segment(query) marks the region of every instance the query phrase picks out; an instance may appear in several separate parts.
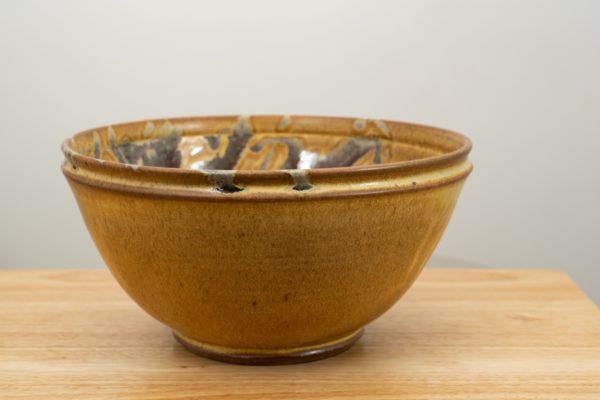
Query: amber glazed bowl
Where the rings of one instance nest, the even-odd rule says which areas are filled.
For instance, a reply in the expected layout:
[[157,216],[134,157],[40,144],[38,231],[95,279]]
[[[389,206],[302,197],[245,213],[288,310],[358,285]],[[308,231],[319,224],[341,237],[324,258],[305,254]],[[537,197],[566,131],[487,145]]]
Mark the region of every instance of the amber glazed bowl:
[[363,327],[391,307],[413,283],[436,246],[448,222],[464,182],[473,167],[467,158],[471,146],[467,137],[441,129],[405,123],[378,120],[296,116],[227,116],[183,118],[126,123],[84,131],[63,142],[64,171],[96,247],[122,288],[148,313],[172,329],[176,338],[193,353],[224,361],[255,364],[295,363],[324,358],[346,350],[361,335]]

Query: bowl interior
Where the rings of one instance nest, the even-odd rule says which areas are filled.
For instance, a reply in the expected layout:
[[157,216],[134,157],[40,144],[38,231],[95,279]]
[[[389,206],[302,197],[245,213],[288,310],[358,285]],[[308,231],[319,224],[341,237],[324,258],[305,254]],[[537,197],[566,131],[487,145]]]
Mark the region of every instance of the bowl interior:
[[291,123],[292,117],[265,117],[246,118],[205,118],[142,122],[117,125],[92,130],[76,135],[70,144],[74,151],[87,156],[102,160],[134,165],[199,170],[279,170],[345,167],[392,163],[428,158],[457,150],[464,144],[461,139],[439,129],[408,124],[358,119],[307,117],[294,117],[295,124]]

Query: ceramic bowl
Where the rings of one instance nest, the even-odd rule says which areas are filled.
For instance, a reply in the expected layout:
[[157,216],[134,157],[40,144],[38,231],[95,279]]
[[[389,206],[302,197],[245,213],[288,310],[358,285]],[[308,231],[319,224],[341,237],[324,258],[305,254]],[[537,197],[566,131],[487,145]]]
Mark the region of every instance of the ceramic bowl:
[[172,329],[176,338],[188,349],[206,357],[238,363],[265,364],[304,362],[343,352],[361,335],[363,327],[391,307],[414,282],[437,244],[447,224],[465,180],[473,167],[467,158],[471,145],[466,137],[446,130],[407,123],[364,119],[294,116],[228,116],[181,118],[126,123],[89,130],[67,139],[63,145],[65,160],[62,169],[72,189],[88,229],[102,257],[123,289],[148,313]]

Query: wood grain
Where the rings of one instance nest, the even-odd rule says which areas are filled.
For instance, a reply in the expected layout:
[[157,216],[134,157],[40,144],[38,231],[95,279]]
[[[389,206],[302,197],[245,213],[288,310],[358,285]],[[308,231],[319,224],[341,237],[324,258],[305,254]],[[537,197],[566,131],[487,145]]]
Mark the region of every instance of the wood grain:
[[600,311],[562,272],[546,270],[427,269],[404,298],[391,310],[369,326],[363,338],[348,352],[333,358],[313,363],[278,367],[253,367],[223,364],[194,356],[177,344],[168,329],[145,314],[123,292],[106,270],[0,270],[0,399],[399,399],[600,399]]

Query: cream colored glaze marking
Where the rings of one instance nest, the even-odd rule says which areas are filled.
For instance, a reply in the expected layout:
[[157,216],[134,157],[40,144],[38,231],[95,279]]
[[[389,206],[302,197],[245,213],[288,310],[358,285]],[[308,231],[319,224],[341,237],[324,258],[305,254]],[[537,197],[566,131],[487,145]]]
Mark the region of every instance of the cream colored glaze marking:
[[126,158],[123,153],[121,149],[117,146],[117,142],[116,133],[113,127],[112,126],[108,126],[107,128],[107,132],[109,144],[110,149],[113,154],[117,160],[125,160]]
[[361,118],[357,119],[356,119],[353,124],[353,128],[357,131],[364,131],[366,127],[367,123],[367,122],[365,119]]
[[149,148],[145,150],[145,153],[146,157],[151,158],[156,157],[157,155],[156,151],[152,148]]
[[388,138],[391,138],[391,134],[389,128],[385,122],[381,120],[374,120],[374,123],[384,136]]
[[151,134],[154,130],[154,125],[152,122],[148,121],[146,124],[146,125],[142,134],[143,138],[147,139],[148,138],[149,138]]
[[93,133],[93,157],[97,159],[100,159],[102,150],[101,141],[99,134],[96,130]]
[[116,133],[112,126],[108,126],[107,129],[108,140],[110,144],[115,144],[115,146],[117,142],[116,139]]
[[282,131],[289,127],[291,124],[291,116],[289,115],[284,115],[280,121],[277,129],[280,131]]
[[125,164],[126,167],[133,170],[134,171],[138,171],[139,169],[142,165],[139,164],[139,161],[138,164]]
[[180,126],[174,125],[169,121],[167,119],[156,132],[155,135],[156,138],[162,138],[170,136],[171,134],[180,135],[181,135],[182,129]]

